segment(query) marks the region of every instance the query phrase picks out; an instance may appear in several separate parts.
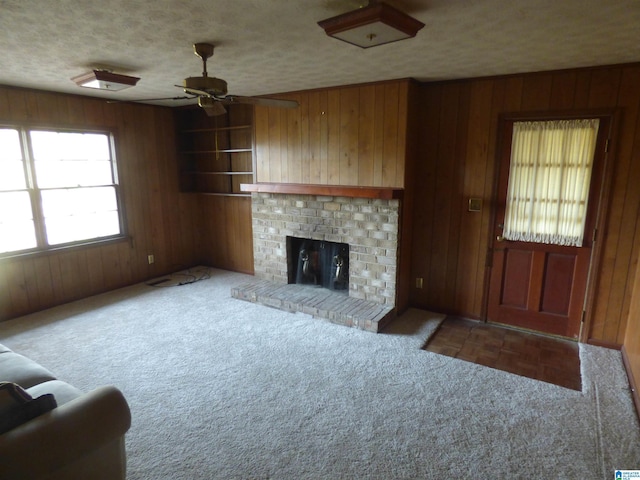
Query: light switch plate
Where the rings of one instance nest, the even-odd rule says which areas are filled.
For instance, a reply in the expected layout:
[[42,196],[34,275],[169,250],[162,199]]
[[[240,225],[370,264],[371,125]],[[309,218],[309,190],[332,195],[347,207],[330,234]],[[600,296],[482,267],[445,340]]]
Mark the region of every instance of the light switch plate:
[[480,212],[482,208],[482,199],[480,198],[470,198],[469,200],[468,211],[471,212]]

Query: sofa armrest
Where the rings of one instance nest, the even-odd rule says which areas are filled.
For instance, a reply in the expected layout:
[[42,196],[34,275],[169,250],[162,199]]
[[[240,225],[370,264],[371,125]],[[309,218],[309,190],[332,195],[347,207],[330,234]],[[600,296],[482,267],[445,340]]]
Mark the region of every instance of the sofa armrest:
[[89,392],[19,426],[0,436],[0,462],[3,478],[19,479],[24,478],[36,478],[52,472],[123,436],[130,427],[131,419],[129,407],[122,393],[114,386],[105,386]]

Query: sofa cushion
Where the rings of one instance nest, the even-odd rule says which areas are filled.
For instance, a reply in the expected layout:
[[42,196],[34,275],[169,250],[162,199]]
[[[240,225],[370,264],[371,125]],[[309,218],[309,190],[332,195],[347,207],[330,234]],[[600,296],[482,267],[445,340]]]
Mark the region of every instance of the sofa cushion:
[[18,385],[11,382],[0,382],[0,435],[42,414],[51,410],[57,406],[53,394],[47,394],[34,398]]
[[28,394],[35,398],[43,395],[50,394],[54,395],[58,406],[62,405],[70,401],[83,395],[83,392],[75,387],[65,382],[58,380],[51,380],[39,384],[29,388],[26,390]]
[[55,378],[51,372],[34,361],[14,352],[11,351],[0,354],[0,381],[6,381],[16,383],[26,389],[44,381],[54,380]]

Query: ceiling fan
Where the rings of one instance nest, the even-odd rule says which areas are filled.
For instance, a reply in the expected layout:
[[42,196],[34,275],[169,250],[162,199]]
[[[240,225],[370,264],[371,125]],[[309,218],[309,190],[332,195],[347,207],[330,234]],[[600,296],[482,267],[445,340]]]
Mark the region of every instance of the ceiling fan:
[[226,112],[223,104],[231,104],[236,103],[258,105],[271,107],[290,108],[294,108],[298,107],[298,102],[291,100],[287,100],[262,97],[248,97],[228,94],[226,81],[222,79],[208,76],[207,67],[207,59],[213,55],[214,47],[212,44],[204,43],[195,43],[193,46],[195,54],[202,59],[203,67],[203,71],[201,76],[197,77],[189,77],[183,80],[183,85],[178,87],[183,88],[185,93],[194,96],[198,98],[198,105],[203,108],[208,115],[213,116],[223,114]]
[[202,76],[185,78],[182,85],[174,85],[183,89],[188,96],[180,96],[164,98],[146,99],[147,101],[154,100],[176,100],[197,98],[199,106],[211,117],[227,113],[224,105],[237,104],[246,104],[284,108],[295,108],[299,106],[298,101],[252,96],[241,96],[229,94],[227,88],[227,82],[222,79],[208,76],[206,60],[213,55],[214,45],[206,43],[194,43],[193,48],[195,54],[202,59],[203,67]]

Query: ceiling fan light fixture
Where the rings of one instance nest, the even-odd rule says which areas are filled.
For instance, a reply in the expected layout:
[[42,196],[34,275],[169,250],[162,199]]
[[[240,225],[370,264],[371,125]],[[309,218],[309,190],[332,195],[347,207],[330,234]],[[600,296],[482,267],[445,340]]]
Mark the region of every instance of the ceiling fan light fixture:
[[97,69],[70,79],[80,87],[84,87],[108,91],[118,91],[135,86],[140,79],[139,78],[120,74],[116,74],[107,70],[101,70]]
[[327,35],[332,37],[363,48],[367,48],[414,37],[425,24],[397,9],[385,3],[371,1],[367,6],[318,22],[318,25],[324,29]]

